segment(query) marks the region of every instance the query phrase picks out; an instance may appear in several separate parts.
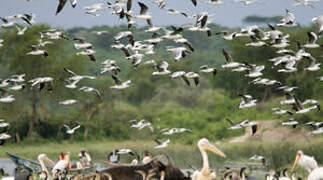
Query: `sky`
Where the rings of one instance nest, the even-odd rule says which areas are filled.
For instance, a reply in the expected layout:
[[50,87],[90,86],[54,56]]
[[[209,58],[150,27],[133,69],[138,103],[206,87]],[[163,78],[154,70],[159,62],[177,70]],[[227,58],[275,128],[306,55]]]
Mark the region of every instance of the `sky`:
[[[264,0],[260,3],[256,3],[246,7],[241,3],[237,3],[230,0],[221,0],[226,4],[219,6],[203,3],[207,0],[198,0],[198,6],[194,7],[190,0],[164,0],[167,4],[166,8],[171,8],[182,11],[190,15],[206,11],[212,14],[216,13],[212,18],[212,22],[225,26],[232,27],[239,27],[244,25],[242,21],[243,18],[250,15],[269,16],[285,15],[285,8],[286,8],[293,12],[296,18],[296,22],[305,25],[309,25],[312,18],[323,14],[323,2],[318,2],[312,3],[316,8],[314,9],[302,6],[294,6],[294,0]],[[119,20],[115,15],[111,15],[110,10],[103,11],[101,16],[95,18],[85,15],[84,7],[96,3],[105,3],[108,1],[96,0],[77,0],[79,1],[76,7],[73,10],[68,2],[62,12],[56,16],[55,14],[58,3],[58,0],[32,0],[30,3],[25,0],[1,0],[0,13],[0,18],[19,13],[36,13],[36,23],[45,23],[55,27],[69,28],[76,27],[90,27],[98,25],[106,25],[113,26],[127,23],[126,20]],[[155,26],[174,25],[179,25],[192,22],[193,20],[180,15],[168,15],[165,10],[159,9],[153,0],[133,0],[133,11],[137,14],[139,11],[137,1],[143,2],[149,7],[149,11],[153,16],[153,22]],[[145,25],[145,21],[137,20],[139,25]]]

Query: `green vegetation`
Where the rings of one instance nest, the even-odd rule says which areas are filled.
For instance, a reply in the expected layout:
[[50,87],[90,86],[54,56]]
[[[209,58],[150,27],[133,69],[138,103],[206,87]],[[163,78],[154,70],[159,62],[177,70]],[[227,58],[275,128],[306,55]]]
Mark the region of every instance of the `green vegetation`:
[[[109,48],[113,42],[113,38],[119,31],[126,30],[126,26],[114,27],[94,27],[90,29],[78,28],[69,29],[66,33],[69,37],[83,36],[88,42],[93,43],[97,58],[97,62],[90,62],[87,57],[76,56],[72,41],[60,40],[45,48],[49,54],[48,58],[29,56],[25,54],[30,51],[29,45],[37,43],[39,36],[38,32],[50,28],[45,25],[38,25],[27,30],[25,35],[17,37],[15,29],[9,29],[0,34],[0,38],[4,39],[4,47],[0,48],[0,78],[4,79],[11,75],[25,73],[27,80],[37,77],[51,76],[55,78],[53,92],[39,92],[28,88],[21,92],[13,92],[16,98],[16,102],[9,104],[0,104],[0,111],[1,117],[7,120],[11,125],[9,132],[14,137],[0,151],[21,152],[20,156],[35,157],[33,148],[28,148],[27,144],[54,142],[54,145],[42,146],[44,151],[52,156],[57,153],[56,143],[66,145],[66,151],[70,146],[76,146],[75,151],[84,143],[90,143],[108,139],[117,141],[122,140],[141,140],[150,142],[157,137],[164,138],[157,131],[162,128],[183,127],[192,129],[194,133],[174,136],[171,141],[177,144],[181,143],[189,145],[195,144],[199,138],[206,137],[212,140],[220,140],[243,134],[243,130],[239,131],[231,131],[227,129],[228,125],[224,118],[230,118],[234,121],[241,121],[247,119],[251,121],[279,119],[285,120],[286,116],[278,116],[271,113],[271,108],[279,105],[279,101],[283,99],[282,94],[275,90],[276,86],[266,87],[249,85],[250,80],[241,73],[233,73],[228,70],[223,70],[220,66],[224,61],[221,50],[226,49],[236,61],[267,65],[263,76],[272,79],[276,79],[289,86],[300,86],[296,93],[301,100],[308,98],[323,100],[323,83],[317,82],[316,77],[322,75],[322,70],[315,72],[306,72],[302,70],[310,63],[305,60],[298,66],[299,72],[290,74],[279,74],[272,67],[268,59],[275,57],[275,49],[268,47],[245,47],[245,43],[251,41],[247,38],[241,38],[228,42],[217,36],[207,37],[205,33],[192,32],[184,31],[183,36],[189,40],[196,49],[184,59],[174,63],[172,55],[166,52],[165,46],[177,45],[168,41],[162,43],[156,46],[156,54],[150,57],[145,57],[145,60],[155,59],[156,61],[167,60],[170,64],[170,70],[198,71],[201,65],[208,64],[218,68],[218,74],[215,78],[209,74],[201,74],[201,84],[197,87],[187,87],[181,79],[171,79],[167,77],[155,77],[150,74],[154,71],[150,66],[141,65],[135,69],[131,67],[131,63],[125,60],[123,52]],[[63,70],[64,66],[79,74],[92,75],[98,76],[96,80],[82,80],[79,86],[91,86],[100,90],[103,96],[103,102],[98,101],[96,97],[91,94],[65,88],[62,80],[68,76]],[[123,80],[132,79],[131,87],[122,91],[116,91],[109,89],[113,83],[109,73],[100,75],[100,64],[106,59],[115,59],[123,71],[117,76]],[[259,100],[259,107],[244,110],[238,110],[239,101],[237,93],[250,94]],[[291,34],[291,49],[296,50],[295,39],[304,44],[307,30],[315,30],[311,27],[297,27],[287,32]],[[130,128],[129,120],[145,118],[155,126],[155,133],[151,133],[148,129],[140,131]],[[315,111],[305,115],[297,115],[294,117],[302,122],[321,121],[323,113]],[[71,138],[64,133],[63,123],[74,125],[79,123],[83,127]],[[273,158],[275,154],[271,154],[273,163],[283,165],[291,162],[291,157],[297,147],[292,145],[287,158],[279,162]],[[134,28],[135,40],[142,40],[148,37],[143,28]],[[71,106],[63,107],[58,105],[59,101],[73,98],[78,99],[79,103]],[[216,25],[211,25],[212,32],[217,32],[222,30],[235,31],[230,29]],[[93,154],[103,155],[106,146],[102,145],[90,151],[101,151]],[[320,60],[320,49],[307,50]],[[91,32],[105,29],[108,33],[98,36]],[[249,149],[244,156],[248,156],[254,152]],[[19,147],[12,143],[22,143]],[[273,153],[269,149],[264,152]],[[150,149],[153,143],[149,143]],[[278,149],[277,154],[281,154]]]

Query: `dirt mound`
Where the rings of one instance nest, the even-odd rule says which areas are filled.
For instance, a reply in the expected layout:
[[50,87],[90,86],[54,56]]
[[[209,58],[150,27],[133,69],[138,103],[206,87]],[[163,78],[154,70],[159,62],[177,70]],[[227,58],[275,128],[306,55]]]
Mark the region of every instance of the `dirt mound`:
[[251,128],[246,128],[246,132],[243,136],[235,137],[229,140],[230,143],[252,141],[267,141],[271,142],[284,141],[306,140],[307,136],[309,136],[309,131],[308,131],[303,128],[298,128],[294,129],[290,127],[286,127],[282,126],[280,122],[276,120],[269,120],[265,121],[258,121],[258,129],[257,133],[253,136],[252,135]]

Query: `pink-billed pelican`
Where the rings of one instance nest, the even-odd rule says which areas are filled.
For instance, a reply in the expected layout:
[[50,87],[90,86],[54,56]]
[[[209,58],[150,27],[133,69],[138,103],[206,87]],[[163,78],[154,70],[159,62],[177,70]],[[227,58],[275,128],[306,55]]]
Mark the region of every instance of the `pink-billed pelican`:
[[225,154],[209,142],[209,140],[205,138],[203,138],[199,140],[197,144],[202,156],[203,161],[203,165],[202,170],[198,171],[198,170],[195,171],[192,176],[192,180],[211,180],[216,178],[216,176],[215,172],[211,172],[209,165],[208,157],[206,151],[207,150],[208,150],[220,156],[225,158],[226,156]]
[[321,167],[319,168],[315,159],[313,158],[315,157],[310,157],[306,155],[304,155],[302,151],[298,151],[293,165],[292,168],[292,172],[297,164],[298,165],[305,169],[309,172],[309,174],[307,178],[307,180],[318,180],[323,179],[323,167]]
[[318,167],[318,165],[315,159],[313,158],[315,157],[311,157],[306,155],[301,151],[298,151],[296,155],[294,163],[292,167],[292,172],[297,164],[298,165],[303,168],[305,169],[310,173],[315,169],[319,168]]

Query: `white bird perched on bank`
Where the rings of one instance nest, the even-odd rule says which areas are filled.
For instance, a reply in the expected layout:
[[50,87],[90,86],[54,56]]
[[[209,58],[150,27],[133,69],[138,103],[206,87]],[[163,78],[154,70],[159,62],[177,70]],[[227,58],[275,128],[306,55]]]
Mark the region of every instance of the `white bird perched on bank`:
[[122,81],[120,80],[115,76],[113,75],[111,76],[115,83],[115,85],[110,87],[112,89],[120,89],[118,90],[123,89],[125,89],[129,87],[131,83],[131,80],[128,80],[124,82],[120,82]]
[[253,99],[251,95],[246,95],[238,94],[240,95],[237,95],[241,97],[241,101],[239,105],[239,109],[241,109],[253,107],[257,105],[256,102],[257,104],[257,99]]
[[71,105],[77,103],[77,100],[73,99],[67,99],[69,100],[60,101],[59,104],[62,105]]
[[71,135],[75,133],[75,131],[81,127],[81,125],[77,125],[76,127],[72,128],[71,129],[68,125],[64,124],[63,126],[67,129],[66,132],[66,133]]
[[165,141],[161,141],[157,139],[155,139],[155,141],[158,145],[154,147],[155,149],[166,148],[167,147],[169,142],[170,142],[170,139],[168,139]]
[[192,133],[192,130],[184,128],[174,128],[170,129],[166,128],[164,130],[163,128],[160,132],[165,135],[171,135],[175,134],[189,132],[187,133]]

